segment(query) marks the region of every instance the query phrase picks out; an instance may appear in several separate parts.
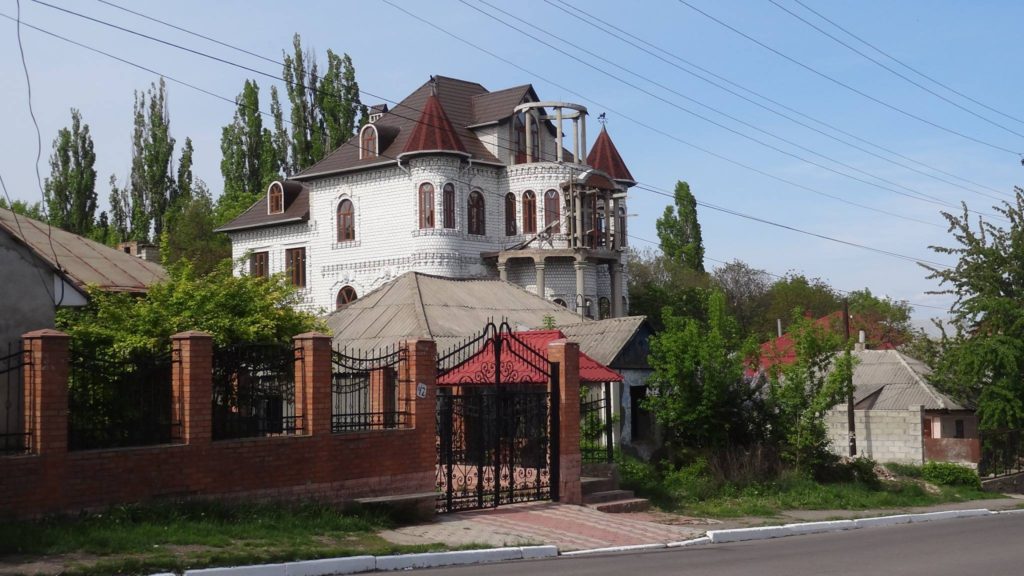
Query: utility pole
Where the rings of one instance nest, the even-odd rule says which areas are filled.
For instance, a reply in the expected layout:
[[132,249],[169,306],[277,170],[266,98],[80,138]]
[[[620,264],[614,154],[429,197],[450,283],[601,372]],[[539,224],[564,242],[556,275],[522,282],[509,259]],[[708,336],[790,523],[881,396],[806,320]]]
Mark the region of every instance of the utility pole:
[[[856,441],[855,424],[854,401],[854,393],[852,379],[852,369],[847,378],[847,384],[850,391],[847,399],[849,451],[849,456],[852,457],[856,456]],[[844,298],[843,305],[843,313],[846,345],[845,354],[848,365],[852,366],[850,347],[850,324],[848,299]]]

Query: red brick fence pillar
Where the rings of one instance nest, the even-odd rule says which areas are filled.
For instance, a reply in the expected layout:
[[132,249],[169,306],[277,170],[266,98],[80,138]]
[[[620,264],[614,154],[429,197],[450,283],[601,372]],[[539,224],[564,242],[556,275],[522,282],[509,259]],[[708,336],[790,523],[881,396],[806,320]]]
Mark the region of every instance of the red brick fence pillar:
[[581,482],[580,419],[579,354],[579,344],[562,339],[551,342],[548,346],[547,354],[549,362],[558,362],[560,390],[560,403],[558,407],[560,420],[559,441],[559,462],[551,464],[559,466],[559,501],[568,504],[582,504]]
[[24,352],[29,355],[30,362],[24,366],[24,426],[29,438],[32,452],[38,454],[63,454],[67,452],[68,442],[68,403],[69,349],[70,339],[68,335],[56,330],[44,329],[23,334]]
[[332,359],[332,340],[330,336],[314,332],[296,335],[293,340],[296,357],[295,370],[295,412],[303,416],[304,435],[329,435],[332,431],[332,374],[333,370]]
[[200,445],[209,444],[212,440],[212,385],[213,341],[209,334],[197,331],[185,331],[172,336],[172,358],[174,362],[172,380],[173,408],[174,420],[181,423],[181,442],[192,445]]

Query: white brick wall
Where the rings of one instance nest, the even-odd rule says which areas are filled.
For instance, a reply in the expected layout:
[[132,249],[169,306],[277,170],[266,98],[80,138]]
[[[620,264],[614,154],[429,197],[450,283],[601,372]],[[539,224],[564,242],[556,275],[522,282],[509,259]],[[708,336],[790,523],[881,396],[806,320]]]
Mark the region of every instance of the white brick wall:
[[[278,226],[229,233],[232,243],[232,255],[237,261],[252,251],[268,251],[271,273],[285,272],[284,250],[305,246],[307,287],[301,292],[302,308],[319,314],[333,310],[341,287],[352,286],[359,297],[410,270],[447,277],[496,277],[496,270],[481,259],[481,253],[496,252],[530,238],[523,235],[505,236],[504,197],[509,191],[517,195],[517,232],[522,230],[521,197],[524,190],[533,190],[537,197],[537,229],[544,227],[543,194],[587,167],[567,164],[543,163],[503,167],[467,163],[454,155],[437,155],[414,158],[402,164],[310,181],[310,220],[305,224]],[[574,309],[576,290],[574,265],[570,259],[551,259],[546,265],[546,298],[562,298]],[[486,237],[467,234],[467,202],[472,189],[484,193]],[[607,267],[588,264],[585,274],[586,295],[593,300],[596,315],[597,298],[611,294]],[[426,181],[434,185],[435,228],[419,230],[418,187]],[[355,240],[338,244],[336,210],[343,198],[353,202],[355,213]],[[535,275],[528,260],[511,261],[509,280],[521,286],[535,291]],[[456,185],[455,229],[443,229],[443,189],[446,182]],[[566,235],[556,235],[546,248],[568,248]],[[248,263],[238,262],[236,273],[248,273]],[[496,141],[500,135],[496,132],[487,137]],[[566,230],[563,213],[562,231]]]
[[[901,410],[855,410],[855,430],[858,455],[865,455],[880,463],[891,462],[922,464],[924,459],[922,430],[923,418],[923,409],[919,406]],[[833,452],[842,456],[848,455],[848,437],[847,410],[843,408],[830,411],[826,416],[826,423]]]

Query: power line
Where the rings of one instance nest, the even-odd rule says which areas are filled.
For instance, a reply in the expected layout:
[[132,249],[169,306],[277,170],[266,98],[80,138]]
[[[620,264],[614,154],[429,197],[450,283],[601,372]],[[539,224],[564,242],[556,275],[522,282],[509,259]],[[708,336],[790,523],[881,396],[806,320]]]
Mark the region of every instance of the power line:
[[[283,77],[272,74],[194,49],[104,21],[96,18],[38,0],[32,0],[37,3],[103,25],[200,56],[276,80],[288,83]],[[943,227],[934,223],[853,202],[839,197],[802,186],[794,184],[799,187],[809,190],[816,194],[832,198],[850,205],[910,221],[938,227]],[[360,93],[400,106],[400,103],[360,88]],[[822,166],[826,169],[855,179],[870,185],[879,186],[876,184],[855,178],[838,171]],[[397,112],[391,111],[398,117],[420,123],[418,119],[401,116]],[[152,19],[164,25],[179,29],[180,27],[160,20]],[[957,207],[944,203],[935,198],[933,202],[951,208]],[[264,60],[284,66],[284,63],[260,56]],[[315,92],[320,92],[316,87],[304,87]],[[919,199],[917,197],[902,194],[911,198]],[[881,187],[899,194],[900,192]],[[237,49],[243,52],[250,53],[243,49]],[[219,41],[219,44],[228,45]],[[196,34],[200,37],[207,37]],[[984,214],[991,217],[995,216]]]
[[984,146],[997,150],[1020,156],[1020,152],[970,136],[954,129],[946,127],[886,102],[797,60],[749,35],[721,20],[694,6],[685,0],[677,0],[677,1],[711,20],[771,52],[813,73],[863,97],[903,115],[938,129]]
[[959,109],[994,126],[1024,139],[1024,135],[975,112],[897,71],[840,39],[774,0],[768,0],[771,4],[814,29],[829,38],[898,77]]
[[[34,112],[31,80],[24,49],[21,33],[22,22],[21,17],[21,0],[16,0],[16,34],[21,62],[27,87],[27,100],[29,112],[36,134],[37,146],[34,168],[38,188],[42,201],[40,205],[45,219],[48,243],[52,253],[55,265],[59,272],[62,268],[52,240],[52,229],[48,212],[47,200],[42,181],[39,165],[41,159],[42,145],[41,131]],[[59,305],[60,301],[55,303]]]
[[1008,119],[1024,124],[1024,120],[1001,111],[975,99],[926,74],[895,57],[873,44],[815,10],[800,0],[792,0],[802,7],[843,32],[891,60],[920,76],[973,103]]
[[[708,203],[698,201],[698,204],[708,208],[714,210],[799,233],[892,257],[907,261],[927,263],[942,268],[948,268],[946,265],[868,246],[804,230]],[[238,106],[243,104],[161,73],[157,71],[72,40],[57,34],[26,23],[26,26],[94,52],[99,53],[148,72],[162,76],[171,81],[196,90]],[[639,188],[661,195],[674,198],[673,194],[646,184],[639,183]],[[457,182],[473,188],[470,182],[454,179]],[[347,141],[342,144],[358,148],[358,144]],[[381,153],[381,157],[397,161],[397,159]],[[261,115],[272,116],[261,110],[257,110]],[[8,15],[0,14],[2,16],[11,19]],[[572,168],[577,172],[582,169]],[[495,192],[495,197],[501,197]]]
[[[913,199],[951,208],[958,207],[940,199],[870,173],[781,137],[708,105],[704,104],[654,80],[646,79],[655,85],[739,123],[793,146],[855,171],[908,191],[913,194],[908,194],[846,173],[795,154],[743,133],[661,97],[556,47],[542,39],[470,4],[465,0],[460,0],[463,4],[508,27],[546,46],[628,86],[709,123],[768,148],[817,167],[871,186]],[[644,77],[622,66],[563,38],[563,42],[587,54],[640,78]],[[558,36],[483,0],[478,0],[483,4],[520,22],[533,26],[541,32],[553,37]],[[990,217],[997,217],[991,214],[985,214]]]
[[[582,8],[560,0],[558,5],[551,0],[543,0],[548,4],[570,16],[677,69],[747,102],[814,132],[889,163],[972,193],[999,201],[1004,198],[982,192],[895,160],[841,138],[824,130],[793,117],[707,77],[707,75],[805,119],[894,156],[957,180],[1000,194],[1005,192],[945,171],[939,168],[919,161],[846,131],[834,125],[781,103],[763,94],[735,82],[625,30],[606,20],[600,18]],[[677,61],[697,70],[702,74],[680,65]]]
[[[914,307],[927,308],[948,311],[947,307],[926,304],[916,303],[906,300],[899,301]],[[779,275],[763,269],[758,268],[754,270],[760,272],[771,277],[781,280],[787,279],[787,275]],[[648,239],[627,234],[629,238],[657,246],[660,250],[660,242],[654,241]],[[703,259],[724,265],[729,265],[730,262],[710,257],[705,254]],[[842,294],[848,295],[853,293],[853,291],[837,288],[830,286],[831,289]]]

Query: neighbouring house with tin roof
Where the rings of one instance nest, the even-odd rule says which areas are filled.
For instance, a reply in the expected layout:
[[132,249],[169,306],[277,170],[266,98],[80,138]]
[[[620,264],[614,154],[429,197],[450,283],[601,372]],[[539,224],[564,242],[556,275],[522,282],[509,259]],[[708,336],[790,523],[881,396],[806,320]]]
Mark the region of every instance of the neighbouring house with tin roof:
[[93,286],[111,292],[145,293],[150,285],[166,278],[166,272],[160,265],[35,220],[0,208],[0,265],[4,278],[0,285],[0,346],[18,340],[23,333],[42,328],[53,328],[56,308],[64,306],[84,306],[88,301],[86,286]]
[[636,183],[603,125],[588,152],[587,109],[575,103],[542,101],[529,84],[492,92],[475,82],[435,76],[393,107],[374,106],[359,133],[319,162],[286,180],[270,183],[267,195],[219,230],[230,237],[238,274],[266,275],[285,271],[300,291],[302,307],[310,311],[330,311],[363,297],[406,272],[412,271],[450,278],[501,278],[571,312],[590,318],[622,317],[628,309],[623,264],[626,236],[627,190]]
[[[936,389],[928,380],[931,370],[922,362],[896,350],[868,350],[859,347],[852,353],[855,360],[853,377],[854,393],[855,437],[858,454],[868,456],[879,462],[899,462],[919,464],[931,460],[976,464],[980,457],[977,418],[973,407],[957,401]],[[848,455],[849,437],[846,405],[842,404],[828,413],[826,420],[833,450],[840,455]]]

